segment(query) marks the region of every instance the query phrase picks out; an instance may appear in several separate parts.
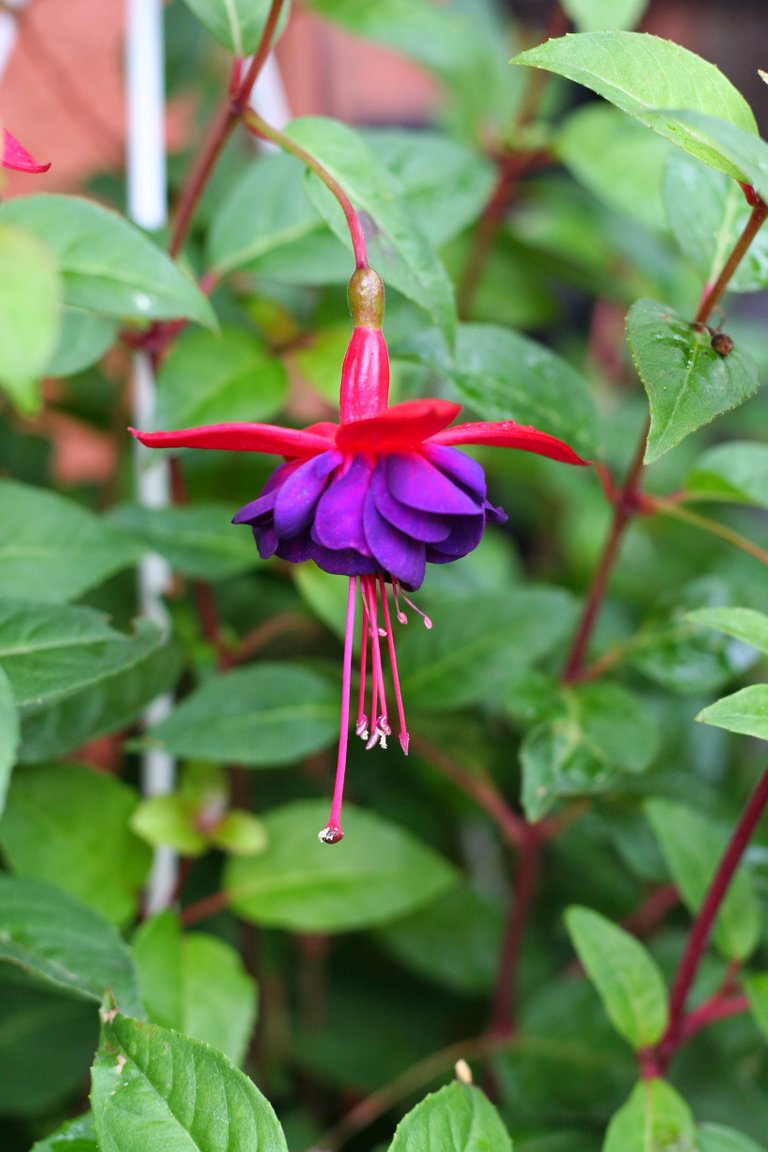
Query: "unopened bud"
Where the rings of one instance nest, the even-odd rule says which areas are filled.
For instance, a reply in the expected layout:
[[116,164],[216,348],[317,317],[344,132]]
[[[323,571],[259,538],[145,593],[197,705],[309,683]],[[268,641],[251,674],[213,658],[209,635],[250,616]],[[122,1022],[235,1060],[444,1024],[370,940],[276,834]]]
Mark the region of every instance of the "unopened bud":
[[349,282],[348,298],[351,315],[355,327],[381,328],[383,324],[385,293],[383,282],[376,272],[369,267],[357,268]]

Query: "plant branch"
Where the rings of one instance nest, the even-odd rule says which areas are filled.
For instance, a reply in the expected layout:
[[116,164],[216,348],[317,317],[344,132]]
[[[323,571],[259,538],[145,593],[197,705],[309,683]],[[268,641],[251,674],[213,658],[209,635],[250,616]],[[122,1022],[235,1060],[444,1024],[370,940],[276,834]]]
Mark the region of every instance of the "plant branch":
[[714,283],[705,287],[693,324],[704,324],[718,304],[737,268],[768,215],[768,205],[760,197],[756,197],[749,219],[742,233],[736,242],[719,275]]
[[196,209],[223,148],[246,109],[253,87],[267,58],[284,0],[273,0],[270,9],[259,44],[244,77],[240,81],[237,70],[233,75],[236,81],[226,103],[220,110],[211,124],[205,141],[183,190],[176,212],[173,230],[168,252],[175,257],[183,246]]
[[686,1041],[703,1028],[722,1019],[748,1012],[750,1008],[749,999],[745,996],[739,995],[726,998],[715,995],[688,1014],[682,1022],[681,1033],[681,1041]]
[[230,903],[230,894],[224,890],[220,890],[182,909],[180,915],[182,924],[187,927],[197,923],[227,908]]
[[525,824],[525,837],[519,847],[518,868],[512,888],[508,917],[505,928],[493,1001],[489,1033],[499,1037],[510,1037],[515,1034],[518,997],[519,972],[521,949],[538,877],[542,843],[542,836],[538,826]]
[[761,548],[748,538],[713,519],[694,512],[682,506],[679,502],[660,499],[651,501],[652,510],[702,529],[720,538],[751,556],[760,562],[768,565],[768,551]]
[[662,1071],[685,1038],[685,1004],[702,959],[718,913],[726,896],[736,871],[748,846],[756,827],[768,804],[768,768],[766,768],[745,807],[719,864],[693,926],[675,979],[670,997],[669,1025],[657,1048],[658,1063]]

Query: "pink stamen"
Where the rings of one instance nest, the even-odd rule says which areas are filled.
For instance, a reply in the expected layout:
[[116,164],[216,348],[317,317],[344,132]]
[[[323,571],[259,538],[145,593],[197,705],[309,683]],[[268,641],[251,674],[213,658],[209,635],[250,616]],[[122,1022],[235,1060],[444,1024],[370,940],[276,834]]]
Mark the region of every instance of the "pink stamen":
[[[425,627],[429,630],[432,628],[433,624],[430,618],[408,597],[405,594],[400,586],[399,594],[402,598],[422,619]],[[401,622],[406,623],[407,619]]]
[[[383,574],[378,576],[381,595],[383,613],[386,626],[386,633],[388,644],[393,683],[400,726],[398,738],[405,755],[408,755],[409,741],[409,736],[407,729],[395,650],[395,644],[386,591],[386,585]],[[394,581],[393,586],[396,590],[396,585]]]
[[330,815],[328,823],[317,835],[322,843],[333,844],[337,843],[344,837],[341,825],[341,814],[345,776],[349,727],[351,675],[356,596],[356,577],[350,577],[349,585],[343,663],[341,712],[340,719],[340,732],[335,782]]
[[381,654],[380,639],[383,633],[378,624],[376,576],[364,576],[361,581],[363,588],[363,595],[369,617],[372,655],[372,682],[371,733],[365,747],[368,751],[380,741],[385,748],[388,725],[387,720],[388,710],[386,700]]
[[365,712],[365,699],[367,656],[370,627],[364,593],[362,599],[362,625],[360,671],[358,709],[356,728],[356,735],[364,740],[368,740],[368,718]]

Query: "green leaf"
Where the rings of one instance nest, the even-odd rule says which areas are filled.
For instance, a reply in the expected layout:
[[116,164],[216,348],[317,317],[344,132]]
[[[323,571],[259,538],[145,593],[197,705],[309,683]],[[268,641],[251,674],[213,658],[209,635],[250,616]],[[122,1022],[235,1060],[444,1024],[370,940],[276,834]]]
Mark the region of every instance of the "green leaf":
[[768,973],[761,972],[748,975],[744,981],[744,988],[748,998],[751,1014],[754,1020],[764,1037],[768,1040]]
[[577,27],[578,31],[587,33],[615,29],[631,29],[639,23],[648,5],[648,0],[563,0],[563,9]]
[[180,661],[177,649],[168,645],[162,629],[144,618],[136,621],[135,634],[128,636],[119,633],[90,647],[92,670],[82,665],[83,652],[72,658],[73,676],[77,669],[78,680],[51,682],[47,699],[29,698],[21,707],[22,731],[21,760],[28,762],[66,753],[95,737],[120,728],[135,718],[158,695],[172,687],[178,677]]
[[[386,283],[396,288],[427,311],[451,345],[455,337],[456,317],[451,283],[436,253],[409,213],[401,185],[359,135],[340,123],[322,118],[304,118],[290,122],[286,133],[319,161],[342,186],[357,210],[363,213],[370,261]],[[313,174],[307,185],[310,196],[340,239],[351,248],[347,225],[337,201]]]
[[232,809],[227,812],[213,829],[210,835],[211,842],[223,852],[241,856],[250,856],[257,855],[264,851],[268,844],[268,837],[263,821],[246,810]]
[[747,133],[757,133],[754,116],[747,102],[715,66],[673,42],[643,33],[620,31],[574,34],[550,40],[517,56],[513,62],[544,68],[584,85],[667,138],[679,147],[728,175],[739,178],[738,170],[719,148],[701,142],[683,117],[674,112],[657,114],[658,108],[688,109],[720,116]]
[[50,252],[35,236],[2,224],[0,228],[0,383],[24,412],[33,414],[40,406],[40,393],[36,384],[57,344],[60,326],[60,307],[62,288],[55,262]]
[[731,441],[713,447],[701,455],[694,466],[686,481],[686,491],[701,499],[725,500],[756,505],[763,508],[768,507],[768,445],[745,441]]
[[496,1109],[481,1090],[471,1085],[455,1082],[429,1095],[407,1114],[399,1124],[388,1152],[425,1152],[430,1149],[450,1152],[512,1152],[512,1141]]
[[61,328],[57,345],[44,370],[44,376],[65,377],[79,372],[95,363],[117,342],[119,325],[114,321],[64,305],[61,311]]
[[759,384],[756,367],[750,358],[736,346],[728,356],[721,356],[711,346],[709,333],[694,327],[667,306],[651,300],[641,299],[632,306],[627,317],[627,334],[634,361],[649,399],[651,426],[645,457],[646,464],[653,462],[698,428],[740,404],[755,392]]
[[268,353],[259,339],[244,330],[228,328],[217,334],[198,330],[184,333],[164,360],[158,376],[157,428],[181,428],[224,422],[267,420],[280,410],[287,395],[287,378],[284,366]]
[[169,717],[151,730],[151,739],[173,755],[208,759],[215,763],[237,763],[252,767],[272,767],[288,764],[329,745],[338,731],[339,691],[330,680],[314,671],[297,665],[265,662],[211,679],[175,708]]
[[694,1121],[688,1106],[679,1094],[662,1079],[644,1079],[636,1085],[627,1101],[611,1120],[603,1147],[603,1152],[696,1152]]
[[194,579],[215,582],[247,572],[261,563],[252,535],[231,523],[235,508],[234,504],[206,503],[179,507],[149,508],[138,505],[120,505],[109,513],[106,521],[151,551],[164,556],[175,570]]
[[244,1059],[256,1013],[257,995],[255,983],[245,970],[237,952],[225,942],[205,933],[183,933],[178,919],[172,912],[165,912],[145,922],[136,933],[133,945],[143,1000],[152,1021],[207,1043],[220,1050],[236,1065]]
[[428,333],[412,342],[408,347],[430,368],[450,379],[460,400],[471,407],[484,420],[513,420],[522,424],[531,424],[562,439],[586,457],[595,455],[598,444],[597,415],[585,378],[566,361],[540,344],[508,329],[486,324],[464,324],[459,327],[455,356],[450,358],[434,333]]
[[[654,798],[645,805],[645,812],[660,847],[673,881],[680,891],[683,900],[691,915],[695,915],[701,906],[729,837],[729,832],[717,823],[679,803]],[[722,904],[715,923],[713,938],[718,949],[729,958],[744,960],[752,953],[759,939],[761,920],[759,905],[749,876],[742,867],[737,873]]]
[[636,1051],[656,1044],[664,1033],[668,1020],[667,991],[663,978],[655,962],[639,941],[606,918],[587,908],[573,906],[565,912],[565,921],[580,960],[600,996],[609,1017],[616,1029]]
[[328,804],[324,801],[297,802],[267,813],[263,818],[269,841],[268,850],[256,858],[232,858],[225,867],[224,884],[235,913],[256,924],[286,928],[293,931],[332,933],[379,925],[435,899],[456,882],[456,874],[449,864],[398,826],[368,812],[347,806],[344,813],[345,840],[334,848],[318,843],[317,833],[327,822]]
[[[741,188],[733,180],[679,152],[673,152],[668,159],[663,178],[664,203],[670,227],[683,254],[705,283],[710,284],[716,280],[736,242],[746,226],[751,212]],[[728,283],[728,291],[749,292],[768,287],[768,232],[764,229],[758,232]],[[695,212],[690,208],[695,202]]]
[[[271,0],[184,0],[201,22],[220,43],[237,57],[245,57],[254,53],[260,42],[271,6]],[[277,30],[284,26],[289,7],[287,3]]]
[[54,1132],[35,1143],[29,1152],[99,1152],[94,1129],[92,1113],[88,1113],[83,1116],[67,1121]]
[[131,823],[132,831],[148,844],[156,847],[167,846],[186,857],[195,857],[205,853],[209,846],[209,838],[198,828],[199,809],[185,797],[176,793],[150,796],[143,800],[135,810]]
[[136,562],[141,552],[132,541],[72,501],[39,488],[0,478],[0,596],[59,602],[76,598],[114,573]]
[[563,711],[531,730],[524,739],[520,752],[523,769],[522,801],[528,820],[540,820],[561,797],[598,794],[611,790],[628,774],[639,774],[646,770],[657,752],[658,734],[654,718],[639,698],[618,685],[608,682],[590,683],[563,690]]
[[758,1144],[749,1137],[734,1129],[720,1124],[708,1123],[698,1126],[696,1140],[697,1152],[765,1152],[764,1146]]
[[0,666],[0,815],[3,812],[10,775],[15,762],[20,738],[19,719],[10,683],[6,674]]
[[750,645],[768,656],[768,616],[755,610],[746,608],[704,608],[689,612],[686,618],[703,627],[711,628],[734,638],[745,644]]
[[670,155],[679,156],[669,143],[610,105],[594,103],[580,108],[568,116],[559,131],[554,143],[557,154],[575,178],[595,196],[612,208],[636,218],[647,227],[658,231],[666,228],[666,219],[662,202],[662,178]]
[[151,853],[129,830],[129,820],[138,800],[137,793],[114,777],[106,776],[78,764],[34,765],[17,772],[0,827],[0,845],[12,872],[56,885],[119,926],[136,914],[139,895],[151,863]]
[[[659,110],[649,119],[650,126],[661,132],[671,119],[689,135],[696,148],[687,149],[707,163],[735,179],[750,185],[764,198],[768,199],[768,143],[758,136],[749,124],[740,124],[723,115],[724,109],[714,107],[668,111],[666,107]],[[713,161],[712,156],[716,157],[718,162]]]
[[[23,227],[48,246],[56,260],[63,279],[65,304],[104,316],[141,321],[187,318],[215,328],[215,317],[207,299],[188,276],[155,244],[138,229],[118,214],[82,198],[62,195],[41,194],[16,198],[0,205],[0,222]],[[53,351],[53,347],[46,349],[46,360]]]
[[100,1002],[108,986],[120,1004],[135,1014],[141,1011],[136,974],[129,951],[113,926],[81,902],[53,886],[31,879],[0,874],[0,957],[40,980],[79,998]]
[[273,1110],[251,1081],[223,1055],[206,1044],[155,1025],[148,1025],[104,1010],[101,1046],[92,1070],[92,1104],[100,1152],[218,1152],[227,1149],[287,1152],[287,1144]]
[[768,740],[768,683],[750,686],[723,698],[704,709],[697,715],[696,720],[733,732],[750,736],[762,740]]

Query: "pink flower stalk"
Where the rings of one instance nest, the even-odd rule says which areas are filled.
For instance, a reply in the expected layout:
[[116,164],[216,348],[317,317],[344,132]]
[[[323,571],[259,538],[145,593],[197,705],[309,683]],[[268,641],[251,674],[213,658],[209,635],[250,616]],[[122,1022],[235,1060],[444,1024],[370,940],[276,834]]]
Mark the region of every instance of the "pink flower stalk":
[[342,840],[341,814],[349,728],[353,641],[358,590],[362,604],[362,645],[355,731],[368,748],[385,747],[392,731],[383,670],[385,646],[389,661],[397,716],[399,744],[407,755],[409,740],[397,666],[390,599],[399,624],[407,623],[403,602],[421,615],[427,628],[432,624],[405,594],[422,585],[426,563],[448,563],[476,549],[488,521],[501,523],[507,515],[487,502],[485,474],[479,464],[456,449],[459,444],[489,445],[530,451],[570,464],[586,464],[567,444],[546,433],[508,421],[468,423],[450,426],[461,406],[438,398],[388,405],[389,361],[382,330],[383,288],[377,275],[368,267],[358,269],[350,283],[350,300],[355,326],[341,370],[340,423],[321,422],[301,431],[257,423],[224,424],[175,431],[133,434],[146,446],[166,448],[190,447],[266,452],[285,456],[257,498],[238,511],[233,522],[250,524],[261,557],[276,555],[293,563],[311,559],[326,571],[350,577],[344,649],[341,720],[336,778],[329,822],[319,834],[321,842],[332,844]]
[[46,172],[51,166],[50,162],[45,164],[38,164],[17,139],[4,129],[0,128],[0,167],[21,171],[33,174]]

